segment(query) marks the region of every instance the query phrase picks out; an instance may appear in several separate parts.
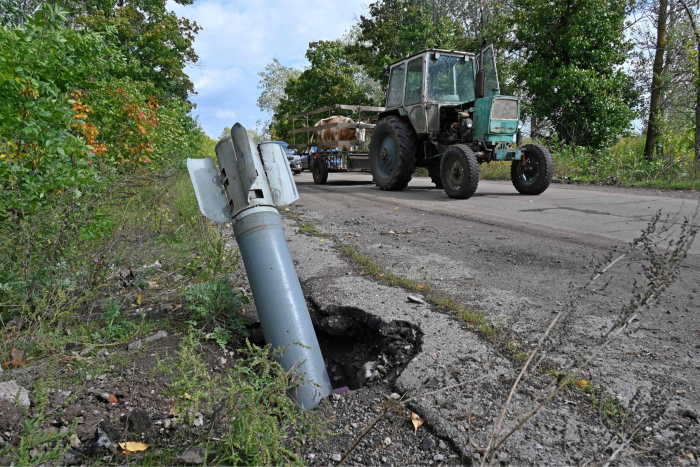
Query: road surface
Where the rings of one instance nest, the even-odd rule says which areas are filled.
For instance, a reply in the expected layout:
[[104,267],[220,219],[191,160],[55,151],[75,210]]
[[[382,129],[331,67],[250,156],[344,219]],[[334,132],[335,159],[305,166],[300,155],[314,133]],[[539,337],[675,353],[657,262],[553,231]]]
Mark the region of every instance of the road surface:
[[[528,346],[537,341],[557,311],[570,307],[572,315],[558,334],[558,348],[549,358],[550,371],[581,354],[612,325],[621,308],[631,300],[636,284],[645,284],[642,252],[628,255],[606,274],[607,286],[595,294],[579,297],[570,305],[574,292],[594,273],[593,263],[624,249],[641,232],[660,209],[663,215],[658,227],[669,226],[671,234],[678,232],[684,216],[692,216],[698,207],[697,194],[553,185],[541,196],[519,195],[509,182],[481,181],[475,196],[467,200],[454,200],[432,185],[429,178],[414,178],[405,191],[387,192],[375,188],[368,174],[330,174],[327,185],[315,185],[308,171],[295,177],[301,198],[294,209],[316,224],[318,230],[334,234],[337,242],[351,243],[392,273],[435,286],[468,307],[483,311],[492,323],[500,323]],[[700,324],[698,290],[700,286],[700,242],[694,244],[677,280],[655,306],[642,314],[633,331],[621,337],[588,367],[584,376],[623,407],[630,407],[643,398],[650,408],[657,391],[662,391],[671,426],[689,413],[697,415],[700,402]],[[334,303],[360,306],[362,292],[336,277],[335,285],[317,290],[335,290],[335,296],[326,298]],[[326,262],[327,248],[311,246],[292,248],[297,262]],[[396,319],[400,306],[391,312],[389,300],[378,301],[382,292],[374,293],[377,299],[365,305],[371,313]],[[308,283],[325,281],[339,266],[335,266],[299,276]],[[458,422],[453,421],[444,433],[464,449],[464,441]],[[588,455],[583,447],[578,455],[564,449],[569,454],[549,458],[553,462],[578,462]],[[522,462],[538,463],[547,459],[535,450],[520,452]],[[426,406],[422,409],[443,421],[454,415],[444,409]],[[564,433],[561,440],[546,437],[539,440],[545,447],[564,443],[571,449]],[[474,338],[467,330],[453,336],[453,347]],[[433,319],[420,317],[408,319],[424,326]],[[341,280],[349,292],[341,297],[336,293]],[[494,346],[482,337],[480,346]],[[406,375],[403,387],[412,389]],[[409,364],[405,374],[416,374]],[[585,426],[585,415],[576,418]],[[559,413],[565,425],[567,415]]]

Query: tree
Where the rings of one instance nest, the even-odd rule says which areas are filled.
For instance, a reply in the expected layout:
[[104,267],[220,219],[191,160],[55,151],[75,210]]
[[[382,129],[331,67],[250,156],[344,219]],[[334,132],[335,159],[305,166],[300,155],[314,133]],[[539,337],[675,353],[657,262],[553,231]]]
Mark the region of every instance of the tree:
[[287,116],[293,114],[338,103],[364,105],[376,105],[376,95],[369,93],[373,88],[358,78],[362,73],[362,68],[353,62],[346,52],[346,45],[340,40],[334,41],[320,41],[310,43],[306,56],[310,63],[309,67],[300,74],[298,78],[289,79],[284,90],[286,97],[282,98],[273,117],[271,132],[275,139],[286,139],[288,130],[292,125],[286,120]]
[[426,8],[427,4],[410,0],[380,0],[369,6],[369,16],[361,16],[358,23],[359,31],[357,41],[347,46],[348,54],[357,63],[365,68],[369,76],[381,83],[385,90],[387,78],[383,71],[384,67],[408,54],[427,48],[459,49],[465,37],[459,23],[451,17],[433,14]]
[[[117,3],[108,1],[93,0],[94,8],[102,8],[96,11],[88,9],[83,13],[84,6],[80,1],[74,8],[75,20],[77,24],[95,31],[117,31],[111,37],[115,45],[119,47],[127,58],[131,70],[127,73],[131,79],[146,80],[154,83],[159,92],[159,98],[178,99],[189,101],[189,95],[194,92],[194,86],[185,71],[186,66],[196,63],[199,59],[193,48],[194,37],[201,28],[196,23],[185,18],[179,18],[173,13],[166,10],[165,0],[158,0],[127,2],[121,0]],[[178,3],[191,4],[192,0],[184,0]]]
[[564,0],[552,2],[543,2],[539,0],[514,0],[517,10],[514,15],[515,39],[512,49],[521,55],[522,61],[515,72],[516,80],[531,101],[533,116],[538,119],[548,119],[561,139],[566,143],[599,148],[612,143],[618,137],[629,131],[639,96],[632,79],[622,69],[632,46],[624,35],[625,20],[630,8],[630,0]]
[[266,112],[272,116],[275,112],[279,104],[280,100],[286,98],[285,88],[289,80],[298,78],[301,73],[301,70],[285,66],[280,63],[278,59],[273,58],[273,61],[267,64],[264,71],[257,73],[260,77],[258,88],[262,90],[260,96],[256,102],[261,111]]
[[653,67],[649,115],[647,125],[647,131],[644,155],[648,161],[652,161],[654,154],[654,149],[658,131],[661,89],[662,85],[662,75],[664,68],[664,55],[666,51],[666,42],[667,38],[666,27],[668,11],[668,0],[660,0],[658,8],[657,37]]
[[691,24],[695,38],[697,50],[697,55],[698,67],[696,71],[696,77],[695,81],[696,91],[695,114],[694,156],[694,163],[696,175],[700,169],[700,30],[695,15],[688,6],[685,0],[679,0],[684,9]]

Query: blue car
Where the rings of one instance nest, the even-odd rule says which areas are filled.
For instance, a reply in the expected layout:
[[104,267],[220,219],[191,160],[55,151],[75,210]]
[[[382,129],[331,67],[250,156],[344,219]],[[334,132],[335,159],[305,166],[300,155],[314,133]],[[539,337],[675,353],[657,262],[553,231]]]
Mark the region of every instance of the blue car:
[[277,144],[281,146],[285,152],[290,165],[290,168],[295,175],[301,174],[302,170],[302,161],[300,157],[296,155],[293,149],[289,148],[288,142],[280,141],[265,141],[258,144],[258,145],[269,144]]

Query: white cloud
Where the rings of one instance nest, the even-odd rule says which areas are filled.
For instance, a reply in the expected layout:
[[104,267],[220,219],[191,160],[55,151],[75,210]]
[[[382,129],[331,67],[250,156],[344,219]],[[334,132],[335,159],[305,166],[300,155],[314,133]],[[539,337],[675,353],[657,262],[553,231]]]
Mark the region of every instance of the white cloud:
[[204,129],[211,136],[218,136],[223,126],[231,126],[234,116],[226,114],[226,123],[218,113],[223,112],[245,116],[240,123],[247,127],[253,127],[258,119],[268,119],[257,107],[259,73],[273,57],[288,66],[300,66],[306,63],[305,56],[309,41],[330,40],[341,37],[354,22],[354,18],[365,11],[365,0],[239,0],[196,0],[193,5],[183,6],[170,2],[168,6],[180,15],[195,21],[203,28],[196,37],[195,49],[200,58],[200,64],[187,70],[194,83],[197,94],[193,98]]
[[218,110],[215,115],[217,119],[233,119],[236,117],[236,113],[234,111],[228,110]]

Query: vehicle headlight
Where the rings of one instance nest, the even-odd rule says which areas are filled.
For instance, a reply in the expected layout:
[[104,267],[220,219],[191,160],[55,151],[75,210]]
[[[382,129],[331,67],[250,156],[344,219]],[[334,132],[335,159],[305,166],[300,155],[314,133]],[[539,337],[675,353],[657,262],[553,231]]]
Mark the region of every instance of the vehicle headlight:
[[473,124],[473,120],[471,118],[467,118],[462,120],[462,124],[468,128],[472,128]]

